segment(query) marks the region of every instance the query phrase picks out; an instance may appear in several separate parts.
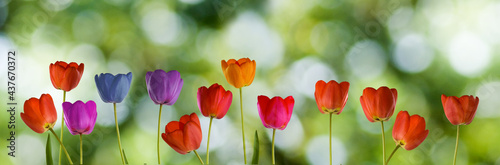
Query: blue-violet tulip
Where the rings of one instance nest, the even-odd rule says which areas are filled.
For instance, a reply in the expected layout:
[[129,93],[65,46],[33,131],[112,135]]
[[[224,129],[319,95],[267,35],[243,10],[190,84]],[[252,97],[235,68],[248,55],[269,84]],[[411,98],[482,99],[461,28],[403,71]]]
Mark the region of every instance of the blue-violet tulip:
[[102,73],[98,76],[97,74],[95,77],[96,86],[97,86],[99,94],[102,100],[107,103],[121,103],[128,93],[132,79],[132,73],[130,72],[127,74],[118,74],[115,76],[109,73]]

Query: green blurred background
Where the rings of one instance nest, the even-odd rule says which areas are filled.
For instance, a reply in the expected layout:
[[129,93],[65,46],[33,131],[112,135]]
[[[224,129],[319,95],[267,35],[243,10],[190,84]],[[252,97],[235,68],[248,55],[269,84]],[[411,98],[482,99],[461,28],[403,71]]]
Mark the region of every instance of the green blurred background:
[[[328,164],[328,115],[320,114],[314,99],[314,84],[319,80],[347,81],[351,83],[347,105],[339,116],[333,116],[333,164],[362,165],[381,164],[380,123],[370,123],[363,114],[359,99],[365,87],[389,86],[398,90],[398,99],[395,115],[402,109],[426,118],[429,136],[419,147],[411,151],[399,150],[390,164],[452,164],[456,127],[450,124],[443,112],[440,95],[476,95],[481,99],[475,120],[461,129],[458,164],[500,165],[500,119],[500,80],[498,72],[500,68],[499,46],[500,42],[500,2],[491,0],[468,1],[464,0],[403,0],[381,1],[359,0],[174,0],[167,1],[149,0],[0,0],[0,53],[7,55],[8,50],[17,50],[17,71],[16,158],[8,157],[7,140],[1,140],[0,155],[3,164],[45,164],[45,143],[47,135],[34,133],[22,121],[19,115],[25,100],[46,93],[51,94],[60,113],[63,93],[52,86],[49,76],[49,64],[59,61],[85,63],[85,70],[79,85],[67,94],[67,101],[94,100],[98,106],[97,123],[93,133],[84,137],[84,164],[119,164],[120,160],[115,132],[112,105],[102,102],[95,87],[94,76],[100,73],[133,73],[133,81],[130,92],[123,103],[117,106],[123,146],[130,164],[155,164],[158,108],[149,98],[145,84],[145,72],[157,69],[178,70],[184,80],[184,86],[176,105],[164,107],[161,126],[192,112],[200,113],[196,104],[196,92],[199,87],[219,83],[238,96],[238,90],[227,83],[220,67],[220,61],[224,59],[248,57],[257,61],[257,71],[253,84],[243,89],[244,114],[247,145],[247,157],[251,158],[254,131],[258,131],[260,138],[260,164],[271,163],[270,136],[273,132],[262,125],[257,112],[257,95],[294,96],[296,102],[291,120],[287,128],[276,135],[277,164]],[[236,96],[225,118],[213,122],[210,148],[211,164],[243,164],[239,101]],[[162,164],[198,164],[195,154],[179,155],[161,140]],[[65,129],[64,142],[73,160],[78,161],[78,136],[73,136]],[[198,151],[205,160],[208,118],[200,116],[204,139]],[[1,112],[0,117],[2,139],[7,139],[9,131],[6,127],[9,117],[8,112]],[[386,125],[386,138],[388,154],[395,146],[390,133],[395,116]],[[0,78],[6,84],[6,57],[2,55]],[[57,162],[58,146],[52,138],[53,158]],[[6,87],[1,87],[1,100],[7,102]],[[55,128],[57,133],[60,129],[60,114]],[[1,103],[0,108],[6,110],[8,105]]]

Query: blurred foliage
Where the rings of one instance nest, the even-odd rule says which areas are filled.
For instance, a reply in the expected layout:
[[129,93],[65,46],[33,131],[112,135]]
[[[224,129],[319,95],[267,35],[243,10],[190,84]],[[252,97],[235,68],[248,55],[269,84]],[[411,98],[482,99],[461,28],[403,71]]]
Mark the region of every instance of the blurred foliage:
[[[315,81],[322,80],[350,81],[350,97],[342,114],[334,117],[333,126],[334,146],[334,163],[339,164],[381,164],[380,124],[367,121],[358,102],[364,87],[388,86],[398,90],[398,101],[395,114],[400,110],[407,110],[411,114],[419,114],[426,119],[429,136],[419,147],[411,151],[398,150],[390,164],[448,164],[452,162],[456,128],[448,122],[443,112],[440,98],[441,94],[460,96],[466,94],[478,95],[480,99],[478,114],[472,124],[461,128],[458,164],[500,164],[499,132],[500,114],[495,108],[500,106],[499,52],[500,34],[498,18],[500,5],[497,1],[413,0],[391,1],[347,0],[253,0],[193,0],[159,1],[109,0],[100,1],[46,0],[3,0],[0,6],[0,51],[15,50],[21,53],[18,57],[18,115],[21,111],[24,100],[50,92],[58,106],[63,92],[53,89],[48,76],[48,65],[58,60],[84,62],[86,68],[80,85],[68,94],[69,100],[94,100],[98,105],[98,122],[92,134],[84,137],[85,164],[116,164],[120,159],[112,117],[112,105],[101,102],[92,77],[102,72],[119,73],[132,72],[134,77],[129,96],[118,106],[123,147],[131,164],[156,163],[156,124],[158,107],[149,99],[144,79],[146,72],[158,69],[179,71],[185,83],[177,103],[167,109],[162,121],[163,126],[185,114],[199,111],[196,102],[196,89],[218,83],[238,95],[238,90],[228,84],[223,75],[219,64],[222,59],[249,57],[257,61],[257,71],[254,83],[243,89],[243,98],[247,146],[252,146],[254,139],[250,134],[256,130],[260,136],[260,164],[267,164],[271,161],[270,132],[262,126],[256,108],[257,95],[282,96],[294,95],[296,102],[292,120],[285,131],[277,131],[276,160],[277,164],[328,164],[328,116],[319,113],[313,96]],[[236,96],[226,118],[214,121],[210,147],[212,164],[243,164],[239,110],[239,101]],[[17,158],[11,158],[4,154],[0,155],[5,164],[43,164],[44,136],[33,133],[16,114]],[[199,162],[194,154],[180,155],[162,142],[161,151],[163,164],[194,164]],[[65,131],[65,144],[73,160],[78,160],[78,138]],[[205,159],[206,135],[209,121],[200,115],[204,138],[198,153]],[[386,125],[387,155],[395,146],[390,137],[395,116]],[[9,119],[6,113],[0,113],[0,123],[6,123]],[[53,141],[52,146],[54,156],[59,145]],[[10,132],[6,129],[0,129],[2,137]],[[253,155],[252,147],[248,147],[247,156]],[[2,154],[8,150],[3,146]]]

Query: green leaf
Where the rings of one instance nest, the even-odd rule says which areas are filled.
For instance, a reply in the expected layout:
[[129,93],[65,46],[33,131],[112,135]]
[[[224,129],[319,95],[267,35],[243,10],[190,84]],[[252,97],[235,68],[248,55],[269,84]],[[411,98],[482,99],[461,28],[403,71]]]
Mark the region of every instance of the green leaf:
[[48,136],[46,144],[46,164],[49,165],[53,165],[52,154],[51,147],[50,134],[48,134]]
[[259,144],[258,135],[257,131],[255,131],[255,135],[253,149],[253,153],[252,162],[250,163],[254,164],[258,164],[259,160]]
[[124,149],[122,149],[125,162],[125,164],[129,164],[125,153]]

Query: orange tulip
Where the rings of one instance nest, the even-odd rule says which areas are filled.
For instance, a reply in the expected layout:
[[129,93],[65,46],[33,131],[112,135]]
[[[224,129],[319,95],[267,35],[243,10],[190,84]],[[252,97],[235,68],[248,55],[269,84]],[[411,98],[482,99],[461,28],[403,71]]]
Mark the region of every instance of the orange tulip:
[[227,62],[224,60],[221,61],[222,70],[229,84],[233,85],[234,87],[239,88],[246,86],[248,86],[253,82],[255,75],[256,65],[255,60],[251,60],[248,58],[242,58],[238,60],[232,59],[228,60]]
[[407,111],[400,111],[397,116],[394,124],[393,133],[392,131],[393,138],[397,145],[399,145],[406,150],[411,150],[415,148],[421,144],[425,139],[430,131],[425,129],[426,125],[424,118],[418,115],[414,115],[410,116]]
[[441,97],[444,110],[446,116],[450,122],[454,125],[467,125],[471,123],[475,115],[479,102],[479,98],[471,95],[466,95],[462,96],[459,98],[456,96],[447,96],[443,94]]
[[332,80],[327,83],[321,80],[316,83],[315,96],[316,102],[319,109],[321,113],[326,114],[333,113],[340,114],[345,106],[346,102],[348,98],[349,82],[344,82],[338,83],[334,80]]
[[25,101],[24,106],[24,113],[21,113],[20,115],[25,124],[34,131],[41,134],[53,127],[57,119],[57,113],[54,105],[53,100],[50,94],[42,94],[40,99],[35,98],[31,98]]
[[387,121],[393,115],[397,99],[397,90],[394,88],[390,89],[384,85],[376,90],[370,87],[363,89],[363,95],[359,98],[364,112],[367,118],[370,122],[381,121]]
[[176,151],[181,154],[186,154],[190,152],[199,148],[202,138],[202,131],[200,126],[200,122],[198,117],[194,112],[190,115],[185,115],[180,118],[180,121],[172,121],[167,124],[165,128],[165,133],[162,133],[162,137],[165,142]]
[[60,89],[65,91],[67,92],[75,88],[78,84],[82,76],[84,69],[84,64],[82,63],[78,64],[74,62],[72,62],[68,64],[62,61],[58,61],[53,64],[51,63],[49,67],[51,81],[53,85],[56,89]]

